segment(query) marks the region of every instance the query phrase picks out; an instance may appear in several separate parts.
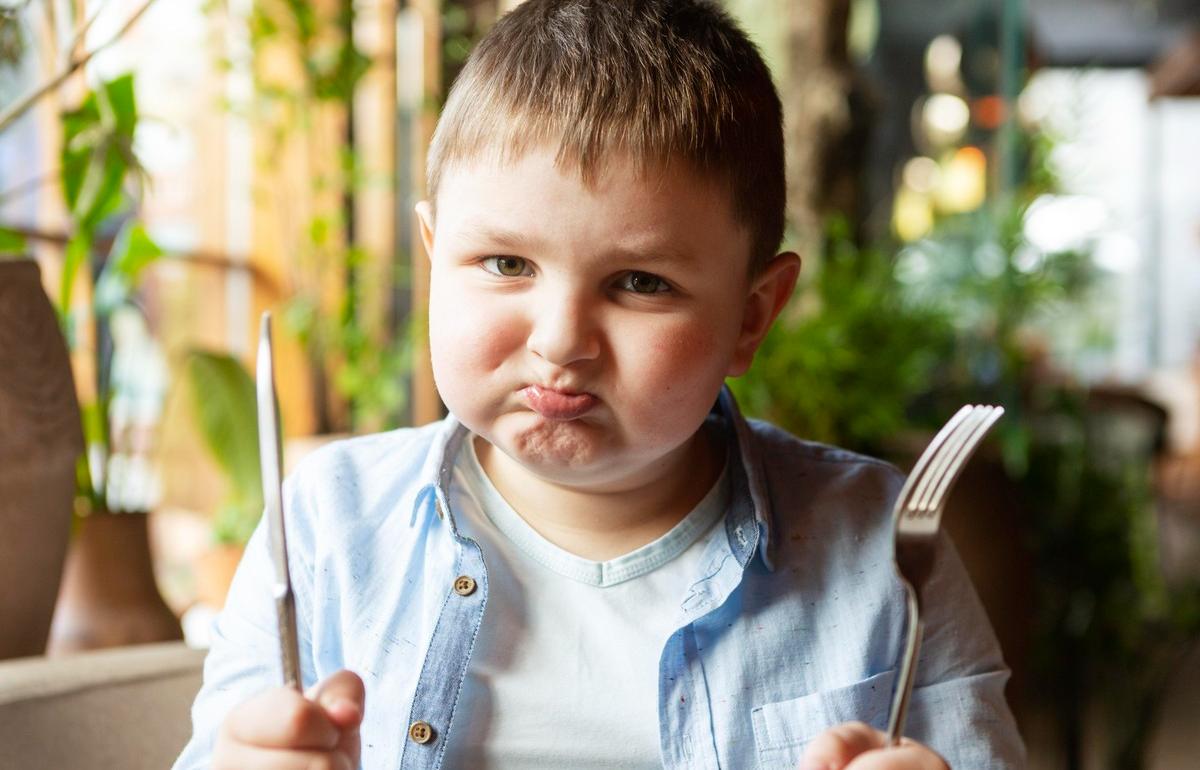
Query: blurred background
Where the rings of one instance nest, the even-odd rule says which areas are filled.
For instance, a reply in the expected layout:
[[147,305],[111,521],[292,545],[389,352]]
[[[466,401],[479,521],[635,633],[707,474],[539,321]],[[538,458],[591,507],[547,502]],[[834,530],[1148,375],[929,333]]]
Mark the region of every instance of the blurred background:
[[[1009,412],[958,486],[947,519],[1015,673],[1008,691],[1036,768],[1187,768],[1200,749],[1200,386],[1200,2],[1177,0],[724,0],[772,65],[786,110],[790,197],[788,246],[805,256],[802,284],[746,377],[731,383],[745,410],[807,436],[909,464],[941,423],[964,401],[1002,403]],[[334,437],[427,422],[442,416],[424,348],[425,265],[411,211],[423,194],[424,155],[442,99],[475,42],[514,1],[499,0],[0,0],[0,465],[0,657],[36,656],[181,638],[200,649],[261,506],[252,371],[259,313],[272,309],[287,463]]]

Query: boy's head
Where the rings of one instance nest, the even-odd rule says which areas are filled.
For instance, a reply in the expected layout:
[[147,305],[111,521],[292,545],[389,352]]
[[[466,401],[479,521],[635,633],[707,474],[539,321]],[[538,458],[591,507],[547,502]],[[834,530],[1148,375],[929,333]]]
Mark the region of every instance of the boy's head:
[[765,67],[750,43],[721,12],[702,0],[529,0],[499,22],[477,48],[451,93],[430,153],[431,202],[417,204],[422,232],[431,259],[430,348],[438,391],[455,416],[512,461],[509,467],[555,483],[595,491],[629,490],[644,485],[697,482],[687,474],[711,448],[696,438],[725,378],[742,373],[793,288],[800,262],[794,254],[773,255],[782,234],[784,193],[779,103]]
[[785,189],[781,107],[768,70],[754,46],[715,3],[704,0],[528,0],[501,19],[476,48],[450,93],[428,156],[429,199],[435,201],[444,173],[454,165],[482,157],[510,160],[535,147],[552,147],[558,164],[574,169],[589,183],[604,164],[616,155],[629,155],[643,172],[679,161],[726,191],[737,221],[750,234],[750,272],[758,270],[775,254],[784,229]]

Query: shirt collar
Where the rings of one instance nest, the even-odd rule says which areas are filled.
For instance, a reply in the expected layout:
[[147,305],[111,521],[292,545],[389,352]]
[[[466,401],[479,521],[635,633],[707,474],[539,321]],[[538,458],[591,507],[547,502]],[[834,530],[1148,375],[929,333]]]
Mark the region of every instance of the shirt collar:
[[[727,452],[739,461],[729,463],[731,490],[730,511],[726,518],[726,531],[731,549],[744,568],[755,550],[759,551],[765,565],[773,571],[772,515],[763,472],[749,426],[728,387],[723,386],[712,412],[726,424]],[[452,415],[448,415],[442,422],[419,476],[422,481],[422,487],[416,498],[412,519],[414,526],[422,505],[429,496],[433,496],[439,518],[445,518],[454,534],[459,535],[448,504],[448,495],[456,455],[471,432]]]

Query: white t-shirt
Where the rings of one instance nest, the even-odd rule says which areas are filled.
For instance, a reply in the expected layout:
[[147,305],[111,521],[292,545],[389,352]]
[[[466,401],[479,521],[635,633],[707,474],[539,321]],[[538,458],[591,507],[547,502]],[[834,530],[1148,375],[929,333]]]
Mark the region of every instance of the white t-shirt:
[[668,636],[675,630],[680,605],[708,539],[717,533],[730,496],[727,470],[693,511],[662,537],[623,556],[602,563],[583,559],[550,543],[525,522],[500,495],[481,468],[471,439],[458,455],[449,500],[461,532],[480,543],[488,573],[489,597],[448,742],[444,767],[535,770],[542,768],[660,768],[658,709],[659,657]]

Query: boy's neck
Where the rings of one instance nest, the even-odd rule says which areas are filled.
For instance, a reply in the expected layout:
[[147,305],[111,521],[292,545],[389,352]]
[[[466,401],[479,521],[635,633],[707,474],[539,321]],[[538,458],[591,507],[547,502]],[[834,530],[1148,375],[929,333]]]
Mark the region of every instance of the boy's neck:
[[481,466],[500,494],[531,527],[551,543],[582,558],[594,561],[606,561],[621,556],[657,539],[679,523],[705,496],[720,475],[724,462],[724,446],[706,425],[664,462],[661,470],[617,491],[596,492],[563,486],[534,475],[479,436],[474,437],[476,451]]

